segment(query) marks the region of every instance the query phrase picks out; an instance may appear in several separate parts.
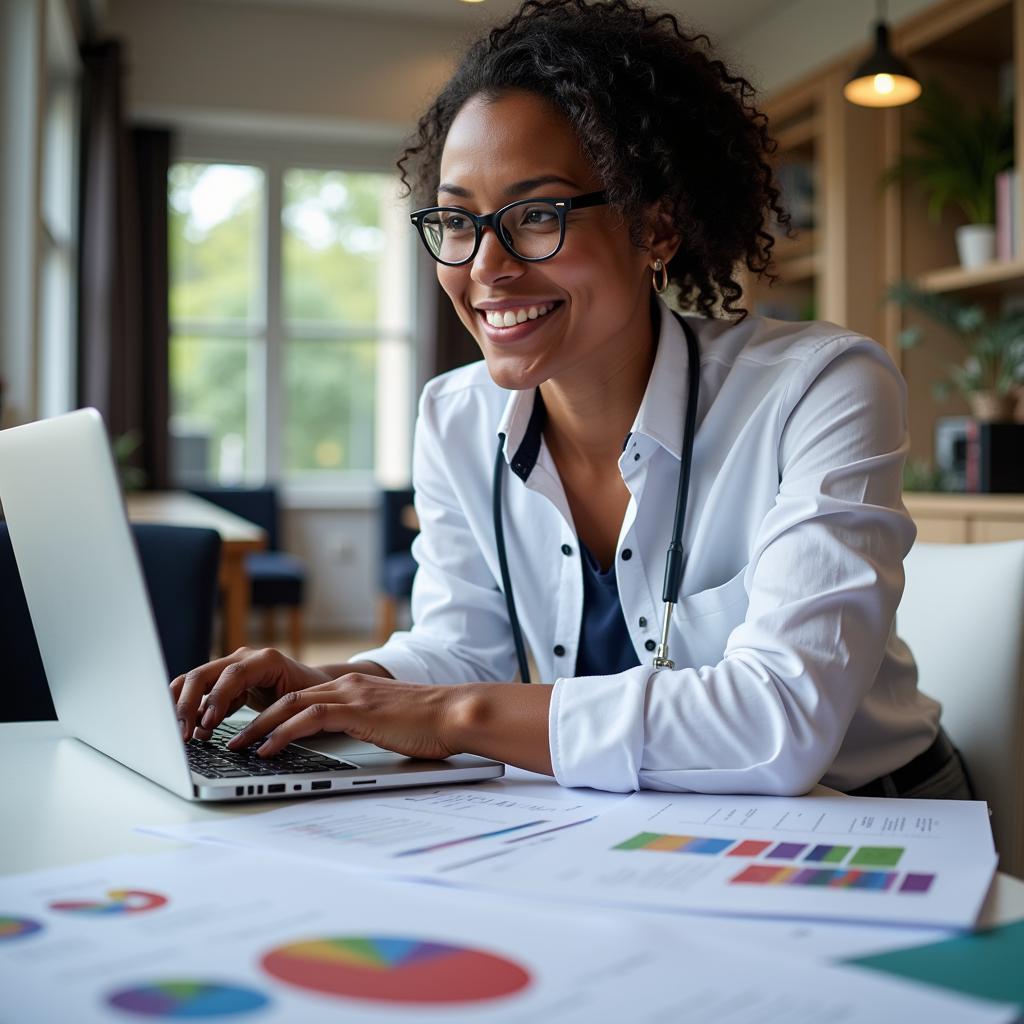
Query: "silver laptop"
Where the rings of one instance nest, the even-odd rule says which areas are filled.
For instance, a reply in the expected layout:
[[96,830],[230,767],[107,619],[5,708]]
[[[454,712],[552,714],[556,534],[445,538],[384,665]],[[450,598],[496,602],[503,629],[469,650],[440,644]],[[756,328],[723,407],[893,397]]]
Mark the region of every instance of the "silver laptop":
[[226,749],[233,723],[228,720],[209,743],[182,742],[170,691],[168,676],[101,415],[91,408],[0,432],[0,496],[58,719],[68,733],[189,801],[249,800],[270,797],[350,793],[361,790],[465,782],[502,776],[503,764],[468,754],[441,761],[414,760],[343,736],[292,744],[270,760]]

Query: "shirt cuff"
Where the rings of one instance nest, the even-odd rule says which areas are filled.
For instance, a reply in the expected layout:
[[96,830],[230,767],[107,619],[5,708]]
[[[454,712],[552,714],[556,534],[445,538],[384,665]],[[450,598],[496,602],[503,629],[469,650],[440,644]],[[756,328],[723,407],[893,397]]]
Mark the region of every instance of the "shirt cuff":
[[394,679],[404,682],[431,682],[430,674],[425,662],[406,648],[390,642],[381,647],[356,653],[348,659],[349,663],[368,661],[376,663],[389,672]]
[[639,775],[644,744],[644,717],[647,687],[652,671],[651,666],[639,666],[625,672],[613,675],[557,679],[554,685],[549,713],[549,744],[555,777],[560,785],[568,787],[587,787],[612,792],[631,792],[639,789]]

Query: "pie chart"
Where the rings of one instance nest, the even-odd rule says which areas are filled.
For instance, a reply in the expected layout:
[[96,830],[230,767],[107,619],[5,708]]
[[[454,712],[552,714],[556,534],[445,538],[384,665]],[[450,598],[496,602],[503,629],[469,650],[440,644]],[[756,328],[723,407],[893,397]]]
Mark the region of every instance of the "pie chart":
[[90,915],[113,915],[145,912],[159,908],[168,902],[167,898],[157,893],[135,890],[116,889],[107,891],[107,900],[69,901],[50,902],[49,907],[53,911]]
[[32,919],[0,915],[0,943],[7,941],[20,939],[43,929],[42,924]]
[[254,990],[229,984],[206,981],[184,980],[168,980],[116,991],[106,996],[108,1005],[138,1016],[169,1019],[193,1019],[225,1017],[261,1009],[269,1005],[270,1001],[265,995]]
[[404,937],[349,935],[314,938],[278,947],[262,957],[262,968],[275,979],[307,990],[328,995],[401,1004],[465,1004],[500,998],[520,991],[530,984],[530,975],[523,967],[501,956],[468,947]]

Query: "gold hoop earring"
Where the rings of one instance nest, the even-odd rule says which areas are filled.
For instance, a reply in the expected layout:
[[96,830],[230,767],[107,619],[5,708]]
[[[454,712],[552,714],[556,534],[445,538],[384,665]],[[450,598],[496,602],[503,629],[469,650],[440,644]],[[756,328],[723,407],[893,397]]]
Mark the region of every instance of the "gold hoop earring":
[[667,289],[669,281],[666,266],[660,258],[656,259],[652,267],[652,285],[654,290],[657,294],[661,294]]

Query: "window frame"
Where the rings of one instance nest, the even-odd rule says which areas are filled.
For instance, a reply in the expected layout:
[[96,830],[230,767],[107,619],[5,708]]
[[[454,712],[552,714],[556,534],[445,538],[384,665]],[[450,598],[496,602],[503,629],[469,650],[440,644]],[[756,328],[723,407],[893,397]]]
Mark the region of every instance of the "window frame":
[[[346,138],[335,142],[293,137],[289,135],[264,137],[184,130],[177,137],[170,164],[196,162],[258,167],[264,177],[257,306],[261,316],[245,323],[244,337],[262,341],[258,360],[259,400],[263,407],[250,411],[247,416],[265,414],[262,430],[247,430],[259,449],[246,459],[246,466],[260,466],[265,479],[278,481],[285,507],[348,508],[374,507],[380,486],[407,486],[411,472],[412,438],[420,379],[421,324],[417,314],[421,280],[417,272],[418,242],[410,230],[402,259],[408,263],[409,307],[405,329],[343,328],[304,324],[297,340],[314,342],[318,336],[337,340],[373,338],[375,342],[396,341],[407,346],[409,385],[405,412],[404,473],[384,472],[378,462],[379,442],[372,470],[314,471],[284,474],[285,399],[284,358],[289,336],[296,336],[283,319],[283,226],[284,174],[291,169],[394,173],[394,143]],[[240,326],[171,319],[170,336],[192,333],[196,328],[209,337],[239,337]]]

